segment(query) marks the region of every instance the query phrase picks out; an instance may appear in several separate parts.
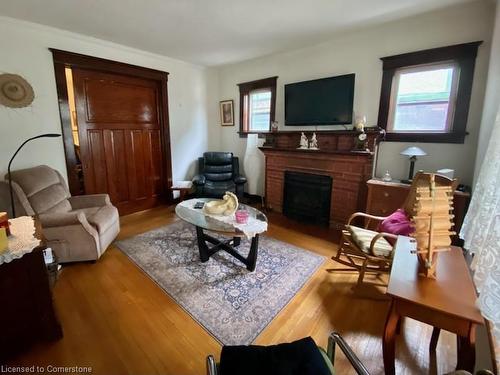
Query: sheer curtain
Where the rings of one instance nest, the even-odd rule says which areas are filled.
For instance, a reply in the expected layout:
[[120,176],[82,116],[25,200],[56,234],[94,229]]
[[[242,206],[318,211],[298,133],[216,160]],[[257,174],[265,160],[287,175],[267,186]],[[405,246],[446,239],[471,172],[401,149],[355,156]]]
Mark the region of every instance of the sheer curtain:
[[493,332],[497,342],[500,343],[500,109],[497,114],[496,119],[491,135],[487,151],[479,173],[468,212],[465,218],[460,235],[465,241],[464,246],[468,251],[474,254],[474,259],[472,265],[474,272],[474,280],[479,293],[478,305],[483,315],[494,324]]

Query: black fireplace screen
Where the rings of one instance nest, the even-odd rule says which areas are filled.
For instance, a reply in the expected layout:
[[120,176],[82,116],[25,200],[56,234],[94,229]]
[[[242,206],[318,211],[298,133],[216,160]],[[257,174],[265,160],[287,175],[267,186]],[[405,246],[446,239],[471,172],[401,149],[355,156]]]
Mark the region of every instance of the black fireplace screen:
[[283,199],[283,214],[288,217],[303,222],[328,226],[329,224],[332,182],[332,178],[328,176],[295,172],[285,171],[285,179]]

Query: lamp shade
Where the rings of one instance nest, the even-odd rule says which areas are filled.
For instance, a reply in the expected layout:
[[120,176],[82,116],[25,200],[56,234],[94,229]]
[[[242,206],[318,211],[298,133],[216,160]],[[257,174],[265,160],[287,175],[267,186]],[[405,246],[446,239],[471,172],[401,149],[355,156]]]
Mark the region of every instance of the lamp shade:
[[413,146],[407,148],[400,153],[401,155],[410,156],[410,157],[415,156],[424,156],[428,154],[423,150],[418,147]]

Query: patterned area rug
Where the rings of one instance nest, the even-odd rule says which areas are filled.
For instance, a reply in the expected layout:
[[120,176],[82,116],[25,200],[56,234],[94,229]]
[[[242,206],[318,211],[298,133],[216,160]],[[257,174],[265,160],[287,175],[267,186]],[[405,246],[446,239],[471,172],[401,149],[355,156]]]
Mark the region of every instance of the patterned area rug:
[[[250,273],[239,261],[222,251],[214,255],[205,263],[200,262],[194,226],[180,221],[170,225],[115,243],[126,254],[155,281],[182,307],[220,342],[227,345],[245,345],[250,344],[302,287],[323,262],[325,258],[308,251],[265,236],[259,237],[259,249],[256,270]],[[250,242],[243,238],[239,250],[244,256],[248,253]]]

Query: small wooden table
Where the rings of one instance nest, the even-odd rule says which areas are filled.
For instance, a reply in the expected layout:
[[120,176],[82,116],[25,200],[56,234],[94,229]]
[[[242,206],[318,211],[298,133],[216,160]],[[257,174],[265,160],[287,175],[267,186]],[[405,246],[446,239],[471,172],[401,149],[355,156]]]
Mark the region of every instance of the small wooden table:
[[187,193],[189,193],[192,189],[193,185],[191,181],[174,181],[172,187],[171,185],[171,190],[175,190],[179,191],[179,198],[181,202],[183,201]]
[[402,317],[408,317],[435,326],[430,346],[431,350],[435,347],[437,329],[443,329],[457,334],[457,369],[463,369],[473,372],[475,361],[475,332],[477,324],[484,324],[484,320],[475,304],[477,295],[461,249],[453,246],[449,252],[440,252],[437,259],[436,280],[418,275],[418,257],[410,252],[414,245],[408,237],[399,236],[396,247],[387,293],[392,299],[390,310],[386,320],[383,338],[383,351],[385,374],[395,374],[395,340],[398,326]]

